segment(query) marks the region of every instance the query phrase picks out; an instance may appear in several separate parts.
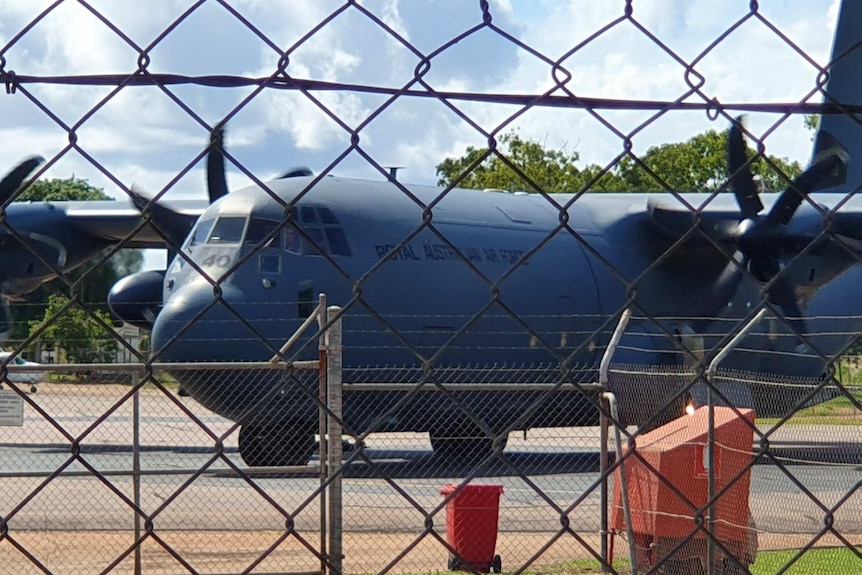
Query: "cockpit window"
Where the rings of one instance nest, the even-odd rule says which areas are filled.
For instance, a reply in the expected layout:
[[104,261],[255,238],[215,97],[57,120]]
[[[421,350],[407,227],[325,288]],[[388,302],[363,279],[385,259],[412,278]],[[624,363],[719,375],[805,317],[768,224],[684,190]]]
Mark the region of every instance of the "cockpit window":
[[209,244],[240,243],[242,240],[246,224],[248,218],[240,216],[222,216],[217,219],[207,242]]
[[316,210],[312,207],[302,206],[301,210],[302,223],[317,223]]
[[283,234],[284,238],[284,249],[289,253],[296,255],[300,255],[302,252],[302,238],[296,229],[291,224],[285,227]]
[[345,235],[341,228],[333,227],[324,228],[329,246],[330,251],[332,255],[346,256],[350,256],[351,252]]
[[[287,252],[297,255],[319,256],[325,254],[333,256],[351,256],[352,254],[346,235],[334,213],[328,208],[324,207],[302,206],[298,209],[301,223],[294,220],[295,224],[286,226],[284,233],[284,248]],[[293,225],[300,225],[306,237],[303,237]],[[294,218],[298,214],[294,212]]]
[[339,223],[337,219],[333,213],[329,208],[323,207],[319,209],[319,211],[321,222],[324,224],[332,224],[336,225]]
[[278,222],[253,217],[250,220],[245,239],[245,244],[258,245],[266,239],[270,238],[264,247],[274,246],[278,246],[280,242],[279,234],[272,235],[278,226]]
[[208,220],[201,220],[198,222],[192,235],[189,247],[196,245],[205,243],[215,221],[213,218]]

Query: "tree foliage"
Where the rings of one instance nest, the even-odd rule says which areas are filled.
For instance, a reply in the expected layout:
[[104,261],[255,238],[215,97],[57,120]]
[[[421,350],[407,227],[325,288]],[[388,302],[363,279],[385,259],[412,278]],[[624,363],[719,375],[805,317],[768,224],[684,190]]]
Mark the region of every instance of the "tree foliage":
[[113,200],[103,190],[91,185],[87,180],[74,177],[64,179],[57,179],[37,180],[17,195],[16,201],[82,201]]
[[[548,150],[540,142],[524,140],[515,132],[508,132],[500,138],[499,152],[508,159],[508,163],[487,149],[468,147],[464,155],[457,158],[447,158],[437,166],[438,184],[445,186],[457,181],[456,186],[471,188],[496,188],[509,191],[520,190],[534,191],[532,186],[508,164],[515,165],[544,192],[577,192],[581,190],[615,192],[655,192],[671,190],[681,192],[714,192],[725,186],[728,178],[726,153],[727,133],[710,130],[682,142],[651,147],[636,159],[626,156],[604,173],[599,165],[578,166],[579,154],[563,150]],[[788,180],[801,172],[800,163],[769,155],[767,161],[761,157],[752,162],[752,172],[760,178],[766,190],[784,189]]]
[[112,321],[110,315],[100,310],[84,310],[76,305],[68,307],[70,299],[60,294],[52,294],[48,298],[43,317],[30,322],[31,334],[41,330],[39,337],[42,343],[50,347],[63,349],[68,361],[78,363],[109,362],[116,356],[118,345],[117,341],[107,329],[92,317],[95,316],[110,327]]

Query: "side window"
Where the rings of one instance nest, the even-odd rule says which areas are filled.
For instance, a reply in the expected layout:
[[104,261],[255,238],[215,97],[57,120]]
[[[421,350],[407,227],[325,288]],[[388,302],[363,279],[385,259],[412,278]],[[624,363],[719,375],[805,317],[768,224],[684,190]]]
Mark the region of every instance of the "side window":
[[259,257],[259,269],[262,273],[279,274],[281,271],[281,259],[278,255],[262,254]]

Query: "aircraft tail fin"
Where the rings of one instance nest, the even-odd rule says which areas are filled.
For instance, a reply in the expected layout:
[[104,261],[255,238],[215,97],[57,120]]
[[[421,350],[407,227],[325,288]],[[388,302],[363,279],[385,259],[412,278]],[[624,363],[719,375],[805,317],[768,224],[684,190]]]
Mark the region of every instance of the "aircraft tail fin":
[[[840,6],[828,71],[829,78],[825,88],[824,103],[831,103],[839,107],[847,105],[862,105],[862,2],[856,1],[844,0]],[[821,116],[812,156],[812,164],[835,149],[843,149],[849,157],[846,173],[846,186],[852,190],[862,184],[862,114],[853,114],[846,111],[836,114],[825,114]],[[818,188],[841,186],[845,182],[838,179],[845,174],[836,174],[836,179],[824,181]]]

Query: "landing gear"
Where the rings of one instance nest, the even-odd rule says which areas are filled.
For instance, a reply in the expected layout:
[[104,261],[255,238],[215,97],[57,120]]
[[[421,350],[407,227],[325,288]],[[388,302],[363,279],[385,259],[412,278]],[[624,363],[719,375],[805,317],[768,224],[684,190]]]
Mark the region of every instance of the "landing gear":
[[[448,461],[470,462],[483,459],[490,455],[494,452],[494,440],[480,431],[472,432],[466,432],[462,430],[433,430],[429,433],[431,445],[436,456]],[[500,449],[505,448],[507,437],[502,437]]]
[[246,424],[242,426],[239,436],[239,452],[244,462],[251,467],[270,466],[289,466],[306,465],[311,457],[316,446],[313,426],[300,422],[283,422],[266,424]]

